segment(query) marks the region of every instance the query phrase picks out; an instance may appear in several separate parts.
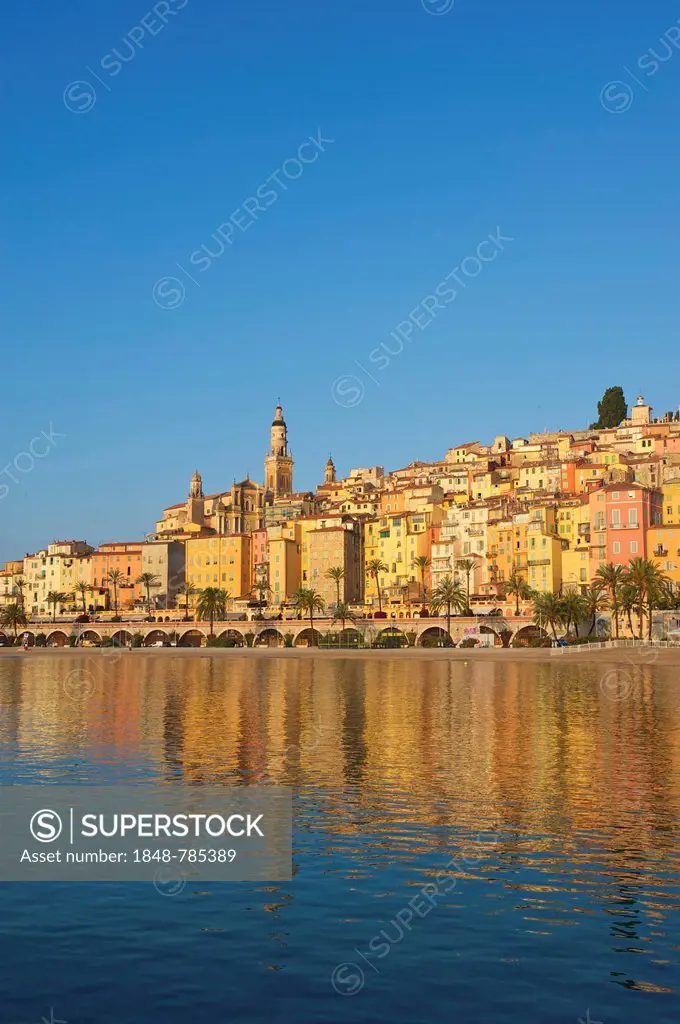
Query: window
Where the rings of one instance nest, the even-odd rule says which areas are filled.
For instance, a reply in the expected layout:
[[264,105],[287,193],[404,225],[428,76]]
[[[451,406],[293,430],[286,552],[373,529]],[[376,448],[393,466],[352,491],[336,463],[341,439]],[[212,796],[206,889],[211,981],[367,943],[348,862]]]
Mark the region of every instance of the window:
[[638,542],[633,540],[630,544],[630,550],[631,554],[637,554],[638,550]]
[[612,495],[612,500],[615,501],[619,501],[620,499],[620,493],[615,491]]
[[617,555],[620,554],[620,541],[619,543],[618,541],[613,543],[613,554]]
[[638,517],[636,508],[632,508],[628,510],[628,524],[631,526],[638,526]]
[[620,526],[620,510],[616,509],[612,509],[612,526]]

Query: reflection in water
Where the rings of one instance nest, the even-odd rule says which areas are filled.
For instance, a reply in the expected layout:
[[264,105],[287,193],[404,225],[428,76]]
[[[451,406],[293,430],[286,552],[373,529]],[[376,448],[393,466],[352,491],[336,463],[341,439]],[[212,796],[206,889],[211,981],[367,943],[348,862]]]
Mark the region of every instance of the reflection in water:
[[[260,985],[262,970],[275,969],[296,979],[294,989],[269,981],[268,996],[305,1019],[348,1020],[326,980],[330,970],[394,916],[413,886],[423,886],[457,850],[466,850],[467,865],[453,894],[402,940],[351,1007],[351,1020],[375,1020],[409,1004],[404,973],[417,961],[419,976],[439,993],[421,1019],[414,1009],[408,1019],[449,1020],[453,987],[458,1005],[469,1001],[471,1020],[503,1019],[508,1005],[520,1016],[543,991],[546,1020],[559,1019],[554,1000],[564,1000],[563,1015],[575,1020],[590,1002],[595,1019],[637,1020],[624,995],[630,989],[658,1001],[643,1011],[646,1020],[671,1020],[671,1005],[656,1009],[659,998],[678,1002],[678,824],[680,820],[680,716],[675,669],[641,664],[623,700],[597,684],[610,666],[493,660],[305,659],[75,655],[0,660],[0,781],[9,782],[270,783],[291,784],[295,792],[295,879],[285,885],[232,888],[230,897],[240,916],[226,925],[222,897],[196,928],[215,937],[236,928],[231,975],[218,984],[238,986],[243,976]],[[138,906],[134,927],[150,934],[145,970],[174,951],[171,938],[153,934],[158,906]],[[77,698],[61,682],[79,668],[95,675],[94,694]],[[226,969],[222,953],[187,950],[184,932],[183,963]],[[276,928],[263,932],[253,925],[253,905],[276,919]],[[208,979],[199,999],[212,1014],[218,997]],[[246,999],[243,1011],[250,1020],[274,1020],[264,1007],[260,1015]],[[87,1020],[87,1001],[80,989],[78,1019]],[[81,956],[97,957],[96,940]],[[158,1013],[155,995],[144,1011]],[[194,919],[183,911],[182,928]]]

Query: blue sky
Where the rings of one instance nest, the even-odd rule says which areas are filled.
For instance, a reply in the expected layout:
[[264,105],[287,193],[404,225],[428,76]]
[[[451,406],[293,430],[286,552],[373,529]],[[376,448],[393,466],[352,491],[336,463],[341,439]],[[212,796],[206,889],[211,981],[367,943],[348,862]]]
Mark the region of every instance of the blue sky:
[[[295,461],[295,486],[310,489],[320,480],[330,450],[341,473],[356,465],[402,466],[415,458],[434,459],[462,440],[588,424],[604,387],[621,383],[630,402],[640,389],[658,411],[677,407],[677,105],[680,51],[659,41],[680,16],[670,5],[499,3],[459,0],[444,14],[447,0],[239,1],[171,0],[160,5],[132,0],[62,5],[41,0],[7,9],[2,40],[3,284],[0,324],[4,345],[1,462],[11,470],[0,477],[0,560],[25,553],[58,537],[131,540],[151,529],[162,507],[183,498],[196,465],[211,491],[247,474],[259,480],[276,398],[283,399]],[[427,322],[419,304],[496,230],[513,239],[478,271],[473,260],[455,298]],[[409,342],[379,370],[370,357],[410,315],[420,322]],[[233,215],[240,227],[207,269],[190,260]],[[162,308],[153,300],[156,282],[174,275],[187,287],[177,308]],[[277,173],[276,199],[248,222],[241,205]],[[13,461],[49,426],[63,435],[43,459]],[[318,129],[329,142],[313,163],[283,166]],[[364,394],[340,384],[349,374],[360,379]]]

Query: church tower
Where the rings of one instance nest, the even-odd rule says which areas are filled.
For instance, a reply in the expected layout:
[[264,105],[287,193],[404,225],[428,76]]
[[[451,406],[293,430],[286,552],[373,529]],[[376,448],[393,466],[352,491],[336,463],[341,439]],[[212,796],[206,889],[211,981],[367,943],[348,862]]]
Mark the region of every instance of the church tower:
[[336,482],[336,470],[331,456],[329,455],[328,461],[326,465],[325,471],[324,484],[331,484]]
[[288,448],[287,429],[280,403],[276,408],[271,430],[271,438],[270,449],[265,458],[265,489],[269,497],[273,498],[287,495],[292,492],[292,483],[293,461],[292,454]]
[[196,469],[191,479],[190,488],[186,509],[187,513],[187,522],[196,526],[203,527],[204,523],[204,511],[205,507],[201,476]]

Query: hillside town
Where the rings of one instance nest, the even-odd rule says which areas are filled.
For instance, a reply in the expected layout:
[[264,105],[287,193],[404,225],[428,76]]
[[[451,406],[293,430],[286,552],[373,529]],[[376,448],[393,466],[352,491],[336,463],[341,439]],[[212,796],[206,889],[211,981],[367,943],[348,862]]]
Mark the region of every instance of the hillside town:
[[353,468],[341,476],[330,455],[315,491],[296,492],[288,430],[281,404],[275,408],[262,484],[248,478],[209,494],[197,469],[190,478],[186,497],[162,510],[153,530],[140,541],[110,541],[95,548],[83,540],[59,540],[7,562],[0,572],[0,609],[17,603],[29,618],[82,614],[119,617],[137,611],[154,614],[181,608],[190,617],[206,588],[219,588],[229,614],[261,608],[280,613],[293,606],[301,587],[318,595],[317,611],[342,605],[351,614],[409,617],[449,580],[464,593],[467,609],[477,613],[527,614],[536,594],[585,595],[604,564],[626,567],[635,558],[655,564],[674,593],[680,592],[680,410],[657,417],[641,395],[616,426],[593,424],[589,429],[540,433],[511,439],[501,435],[489,442],[471,441],[449,448],[438,462],[419,462],[387,472],[380,466]]

